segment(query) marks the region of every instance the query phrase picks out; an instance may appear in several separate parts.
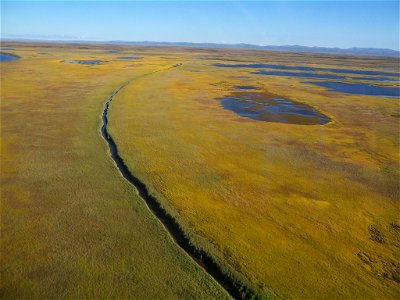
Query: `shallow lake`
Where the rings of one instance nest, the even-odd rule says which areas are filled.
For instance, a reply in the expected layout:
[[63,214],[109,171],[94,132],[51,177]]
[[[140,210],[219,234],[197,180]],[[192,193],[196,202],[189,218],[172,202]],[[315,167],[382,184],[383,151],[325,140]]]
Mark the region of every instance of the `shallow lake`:
[[0,53],[0,61],[2,62],[6,61],[10,61],[15,60],[19,58],[18,56],[7,53]]
[[333,68],[321,68],[302,66],[289,66],[274,64],[228,64],[218,63],[213,65],[219,67],[243,68],[264,68],[284,70],[312,71],[315,72],[327,72],[343,74],[350,74],[367,75],[376,76],[374,75],[385,76],[393,76],[398,77],[400,76],[399,72],[395,73],[391,72],[373,71],[365,70],[341,69]]
[[296,124],[306,125],[327,124],[330,120],[328,117],[321,113],[311,106],[306,104],[297,102],[287,99],[282,98],[277,95],[264,92],[234,92],[230,96],[219,99],[223,108],[230,110],[241,116],[261,121],[272,122]]
[[334,82],[326,81],[324,82],[302,82],[304,83],[316,85],[322,87],[328,88],[329,90],[343,93],[363,95],[368,95],[386,97],[400,97],[400,88],[396,87],[383,87],[367,84],[357,84],[338,82]]
[[335,79],[342,80],[346,78],[347,77],[329,74],[321,74],[309,72],[293,72],[277,71],[273,71],[259,70],[261,71],[251,72],[253,74],[257,74],[275,76],[299,77],[312,78],[331,79]]
[[351,77],[351,79],[356,80],[364,80],[373,81],[390,82],[396,82],[397,80],[391,78],[383,77]]
[[255,72],[250,72],[253,74],[257,74],[275,76],[299,77],[308,78],[331,79],[343,80],[347,78],[354,80],[364,80],[373,81],[389,82],[393,82],[397,81],[390,78],[384,77],[347,77],[338,75],[328,74],[309,72],[296,72],[278,71],[274,71],[260,70]]

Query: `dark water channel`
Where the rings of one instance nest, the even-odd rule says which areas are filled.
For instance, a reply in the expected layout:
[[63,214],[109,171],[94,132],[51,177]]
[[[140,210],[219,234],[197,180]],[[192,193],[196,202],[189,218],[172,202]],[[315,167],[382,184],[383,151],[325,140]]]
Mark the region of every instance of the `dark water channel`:
[[151,211],[155,216],[163,225],[175,242],[201,267],[209,274],[235,299],[241,299],[252,298],[253,291],[239,282],[234,280],[224,272],[217,262],[205,251],[194,246],[182,228],[173,216],[172,216],[161,206],[160,201],[150,194],[145,184],[130,171],[121,157],[118,151],[116,143],[110,135],[107,129],[108,122],[107,115],[111,102],[117,93],[133,80],[123,84],[112,93],[105,105],[102,116],[102,120],[103,124],[101,128],[102,135],[108,145],[111,156],[121,174],[137,191],[139,195],[145,202]]

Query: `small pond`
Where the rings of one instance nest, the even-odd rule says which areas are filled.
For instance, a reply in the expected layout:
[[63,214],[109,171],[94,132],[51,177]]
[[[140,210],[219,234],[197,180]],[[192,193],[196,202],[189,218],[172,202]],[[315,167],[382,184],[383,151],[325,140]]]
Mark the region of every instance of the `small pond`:
[[328,88],[329,90],[338,92],[351,94],[366,95],[386,97],[400,97],[400,88],[396,87],[384,87],[361,83],[358,84],[328,81],[323,82],[302,82],[304,83],[316,85],[322,87]]
[[104,63],[104,61],[100,60],[64,60],[63,62],[76,64],[91,65],[96,65]]
[[256,88],[256,87],[248,85],[242,85],[238,86],[235,86],[235,89],[240,90],[255,90]]
[[8,53],[0,53],[0,62],[10,61],[15,60],[21,57]]
[[118,59],[133,60],[137,60],[142,59],[142,57],[136,56],[121,56],[117,57]]
[[234,92],[229,96],[219,99],[223,108],[230,110],[241,116],[261,121],[272,122],[295,124],[307,125],[326,124],[331,120],[328,117],[321,113],[311,106],[306,104],[297,102],[287,99],[285,99],[276,95],[264,92]]

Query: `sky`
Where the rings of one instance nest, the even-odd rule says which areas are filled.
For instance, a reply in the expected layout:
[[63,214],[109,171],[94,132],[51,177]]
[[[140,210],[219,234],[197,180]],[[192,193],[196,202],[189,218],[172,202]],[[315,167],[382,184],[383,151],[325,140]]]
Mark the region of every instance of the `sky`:
[[38,1],[1,1],[1,38],[25,38],[71,40],[91,40],[108,41],[113,40],[136,41],[200,42],[221,43],[246,43],[260,45],[295,45],[345,48],[356,47],[386,48],[399,50],[399,1],[357,1],[353,2],[339,1],[312,1],[308,2],[298,1],[266,1],[262,2],[240,1],[171,2],[167,1],[157,2],[149,1],[141,2],[73,1],[69,2],[55,1],[44,2]]

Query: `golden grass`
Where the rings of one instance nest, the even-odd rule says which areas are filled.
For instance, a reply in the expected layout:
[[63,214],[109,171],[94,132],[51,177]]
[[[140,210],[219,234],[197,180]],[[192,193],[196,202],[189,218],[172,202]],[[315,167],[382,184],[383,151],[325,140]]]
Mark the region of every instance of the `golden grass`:
[[[399,171],[398,100],[394,99],[333,93],[314,86],[301,84],[302,80],[250,74],[249,69],[213,68],[212,63],[227,60],[239,60],[253,62],[294,63],[306,60],[310,65],[364,68],[396,65],[398,61],[373,58],[342,58],[333,56],[247,51],[209,50],[213,60],[199,59],[199,56],[207,56],[207,50],[192,49],[179,52],[177,59],[185,64],[181,67],[141,79],[127,86],[114,100],[109,113],[109,130],[118,145],[121,155],[135,175],[147,184],[150,190],[183,225],[197,245],[212,253],[228,270],[235,270],[249,279],[261,297],[275,296],[289,298],[398,298],[400,294]],[[307,126],[262,122],[240,117],[230,111],[224,110],[216,99],[231,94],[235,85],[254,85],[260,89],[311,105],[330,117],[332,122],[323,126]]]
[[[100,135],[101,117],[104,102],[114,89],[128,79],[170,64],[168,60],[161,61],[152,49],[144,48],[129,48],[126,54],[137,53],[146,57],[141,61],[116,61],[114,56],[121,55],[103,53],[111,47],[98,46],[2,43],[15,49],[10,52],[20,55],[22,59],[1,64],[1,275],[0,294],[3,299],[20,298],[163,298],[228,298],[227,293],[183,252],[175,245],[132,188],[120,175],[108,154],[108,147]],[[104,59],[110,61],[102,65],[92,66],[62,63],[64,59]]]

